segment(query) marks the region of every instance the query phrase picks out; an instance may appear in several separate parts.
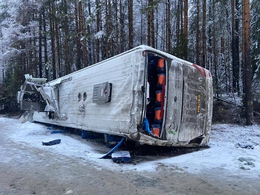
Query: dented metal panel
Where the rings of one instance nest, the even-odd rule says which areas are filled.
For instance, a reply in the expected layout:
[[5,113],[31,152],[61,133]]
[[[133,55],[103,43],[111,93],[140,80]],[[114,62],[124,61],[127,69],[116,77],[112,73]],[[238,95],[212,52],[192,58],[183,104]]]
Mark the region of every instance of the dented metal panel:
[[[205,127],[207,113],[205,113],[206,109],[205,101],[207,97],[207,89],[203,85],[206,78],[198,72],[195,68],[188,66],[184,66],[183,89],[183,115],[179,132],[178,139],[179,142],[191,140],[195,138],[199,135],[203,136]],[[198,109],[199,106],[199,111]]]
[[[143,94],[141,90],[144,79],[144,65],[145,59],[140,52],[133,52],[119,58],[114,58],[93,66],[91,66],[71,74],[64,77],[61,79],[71,78],[68,82],[62,82],[59,86],[59,106],[61,115],[66,116],[67,120],[62,122],[58,119],[50,119],[43,113],[34,113],[34,119],[42,122],[51,123],[78,128],[85,130],[121,135],[134,135],[137,131],[137,127],[140,123],[141,119],[141,115]],[[93,101],[95,90],[93,90],[94,86],[102,86],[99,84],[108,82],[113,84],[111,96],[111,100],[109,103],[101,103],[101,99],[97,105],[97,101]],[[50,87],[53,86],[54,81],[48,83]],[[108,102],[108,98],[103,101]]]
[[167,139],[171,140],[171,142],[176,143],[179,141],[177,140],[179,131],[181,124],[183,109],[183,68],[182,63],[175,60],[173,60],[169,69],[169,80],[167,102],[167,115],[166,122],[165,126],[167,135]]
[[[172,140],[177,145],[205,145],[209,142],[208,138],[211,127],[212,103],[212,79],[209,72],[203,68],[203,71],[208,74],[205,76],[189,63],[172,61],[172,66],[170,70],[168,101],[168,107],[167,122],[166,126],[168,138]],[[193,143],[194,139],[196,142]]]

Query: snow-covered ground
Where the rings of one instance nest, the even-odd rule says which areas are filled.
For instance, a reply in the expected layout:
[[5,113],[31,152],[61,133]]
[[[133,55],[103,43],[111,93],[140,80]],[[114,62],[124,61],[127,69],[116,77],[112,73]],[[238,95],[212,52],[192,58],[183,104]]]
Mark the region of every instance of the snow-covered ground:
[[[86,160],[94,163],[98,167],[103,169],[118,170],[149,171],[156,171],[160,165],[168,167],[173,167],[177,170],[184,171],[194,174],[200,174],[206,170],[223,174],[235,176],[238,175],[247,178],[260,178],[260,125],[246,126],[242,126],[227,124],[217,124],[213,125],[211,138],[208,149],[201,150],[190,153],[172,157],[158,159],[150,161],[145,161],[135,164],[131,163],[127,164],[116,164],[110,159],[101,159],[97,158],[102,155],[100,151],[110,150],[104,146],[80,138],[82,137],[58,133],[59,134],[51,134],[51,130],[47,129],[47,125],[38,124],[27,122],[22,124],[16,119],[0,117],[0,125],[5,128],[6,138],[22,145],[25,145],[58,154]],[[61,139],[61,143],[53,146],[43,146],[42,141],[50,141],[55,139]],[[9,160],[0,153],[0,158],[2,162]]]

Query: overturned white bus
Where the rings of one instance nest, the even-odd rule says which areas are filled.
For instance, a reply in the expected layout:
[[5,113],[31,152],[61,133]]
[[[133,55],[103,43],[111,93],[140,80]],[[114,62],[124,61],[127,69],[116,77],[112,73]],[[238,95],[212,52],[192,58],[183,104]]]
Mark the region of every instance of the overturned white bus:
[[98,63],[52,81],[46,83],[46,79],[37,78],[27,75],[25,82],[18,93],[18,101],[22,110],[26,110],[34,112],[33,117],[34,121],[50,124],[80,129],[83,131],[89,131],[120,136],[145,144],[163,146],[203,146],[207,144],[210,136],[212,115],[212,78],[209,71],[199,66],[178,58],[166,53],[147,46],[142,45],[113,57]]

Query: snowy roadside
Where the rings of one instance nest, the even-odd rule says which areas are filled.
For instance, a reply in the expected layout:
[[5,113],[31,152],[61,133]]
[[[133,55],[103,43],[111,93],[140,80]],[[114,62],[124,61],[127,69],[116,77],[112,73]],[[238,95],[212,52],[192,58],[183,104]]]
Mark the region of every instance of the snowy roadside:
[[[51,131],[45,125],[26,122],[22,124],[16,119],[13,119],[0,117],[0,123],[3,129],[2,133],[6,134],[6,138],[14,142],[58,154],[73,157],[95,163],[95,168],[115,170],[156,171],[162,166],[171,168],[177,171],[183,171],[195,174],[201,174],[204,172],[215,172],[223,175],[240,176],[247,178],[260,178],[260,126],[257,125],[246,127],[228,124],[219,124],[213,125],[211,138],[208,149],[201,150],[199,151],[168,158],[163,158],[159,160],[148,161],[135,164],[116,164],[110,159],[100,159],[96,157],[101,155],[100,151],[107,150],[104,146],[96,145],[87,141],[74,138],[65,134],[51,134]],[[49,141],[54,139],[61,139],[61,144],[50,146],[43,146],[42,141]],[[0,152],[0,159],[3,161],[8,160]]]

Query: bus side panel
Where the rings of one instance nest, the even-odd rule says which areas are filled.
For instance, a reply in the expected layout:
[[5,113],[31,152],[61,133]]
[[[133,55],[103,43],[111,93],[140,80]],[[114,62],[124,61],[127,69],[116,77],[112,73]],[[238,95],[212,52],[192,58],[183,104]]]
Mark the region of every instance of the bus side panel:
[[173,142],[173,143],[177,142],[178,133],[181,123],[182,110],[182,106],[183,92],[182,94],[183,86],[183,72],[182,68],[181,63],[177,62],[178,61],[173,60],[169,69],[168,84],[167,104],[166,113],[167,113],[166,118],[165,127],[166,133],[166,137],[169,142]]
[[[65,126],[98,132],[120,135],[125,134],[133,134],[137,132],[137,126],[139,125],[142,111],[142,101],[143,95],[141,90],[144,80],[144,67],[145,59],[139,50],[125,55],[118,58],[114,58],[96,66],[91,66],[83,70],[68,75],[61,79],[71,78],[57,86],[59,93],[59,106],[61,116],[65,116],[66,120],[58,120],[45,118],[43,112],[40,116],[36,112],[34,119],[37,121]],[[105,82],[111,83],[112,85],[111,101],[104,103],[93,103],[93,90],[95,85],[104,83]]]

